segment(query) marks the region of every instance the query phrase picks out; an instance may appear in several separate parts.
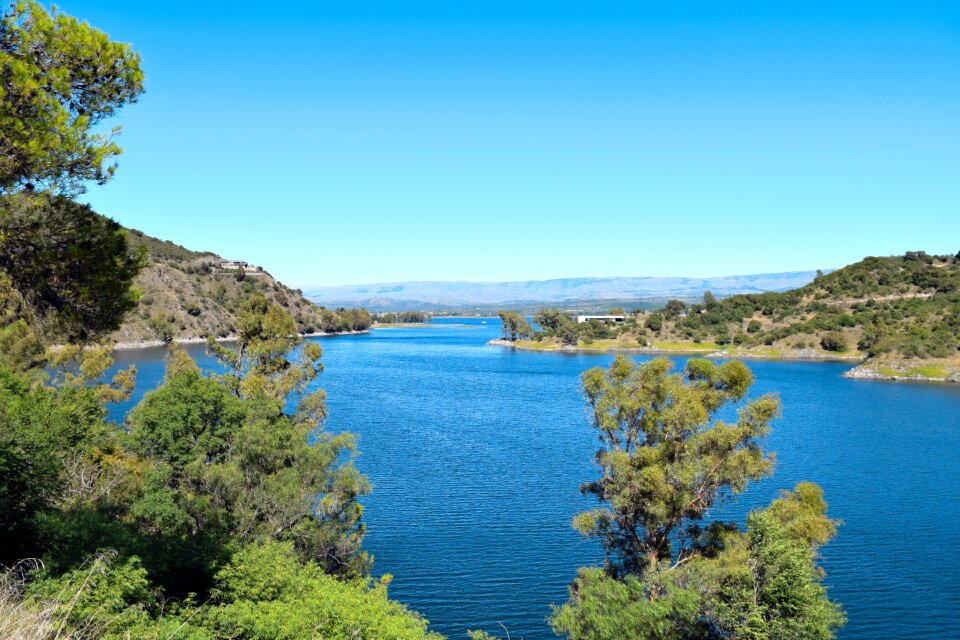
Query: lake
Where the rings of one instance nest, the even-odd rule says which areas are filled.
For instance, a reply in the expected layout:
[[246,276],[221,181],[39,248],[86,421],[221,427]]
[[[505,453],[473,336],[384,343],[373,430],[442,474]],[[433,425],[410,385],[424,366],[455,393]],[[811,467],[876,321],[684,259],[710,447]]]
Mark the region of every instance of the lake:
[[[578,383],[581,371],[611,362],[613,355],[522,352],[484,344],[500,334],[496,319],[438,319],[426,327],[376,329],[372,334],[316,338],[324,348],[325,369],[318,383],[329,393],[329,430],[360,434],[360,466],[376,487],[363,501],[368,532],[364,546],[375,555],[375,574],[393,573],[390,595],[426,615],[434,630],[461,639],[473,627],[502,634],[501,622],[515,640],[553,638],[545,622],[551,603],[562,603],[577,567],[602,561],[598,544],[583,539],[569,526],[572,515],[596,504],[580,496],[577,487],[597,474],[591,460],[597,445]],[[783,400],[783,412],[766,444],[778,453],[775,476],[758,483],[718,513],[725,518],[741,517],[748,509],[766,505],[779,491],[807,479],[823,486],[832,517],[844,520],[836,539],[822,551],[831,595],[841,602],[850,620],[839,636],[846,639],[913,638],[960,638],[960,547],[956,542],[960,512],[960,386],[846,380],[840,375],[852,365],[840,363],[748,361],[757,378],[751,397],[775,390]],[[162,349],[117,352],[117,366],[136,362],[139,372],[134,402],[162,378]],[[187,349],[202,362],[210,364],[201,346]],[[130,402],[112,408],[114,418],[122,417]],[[686,357],[672,358],[680,368]]]

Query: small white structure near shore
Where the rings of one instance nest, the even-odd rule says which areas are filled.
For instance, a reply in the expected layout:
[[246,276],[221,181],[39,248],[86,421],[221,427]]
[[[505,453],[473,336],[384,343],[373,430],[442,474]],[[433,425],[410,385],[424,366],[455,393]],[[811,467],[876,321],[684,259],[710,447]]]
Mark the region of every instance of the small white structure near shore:
[[592,320],[597,320],[605,322],[613,322],[617,323],[624,322],[626,316],[622,315],[577,315],[577,323],[583,323]]

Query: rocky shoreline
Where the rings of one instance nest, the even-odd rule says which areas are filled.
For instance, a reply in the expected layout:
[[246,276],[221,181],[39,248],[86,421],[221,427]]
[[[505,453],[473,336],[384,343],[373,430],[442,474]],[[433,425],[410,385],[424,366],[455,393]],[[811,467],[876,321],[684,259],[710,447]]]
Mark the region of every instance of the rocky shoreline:
[[[117,342],[110,346],[115,350],[132,350],[161,347],[166,346],[166,342],[159,340],[144,340],[140,341]],[[325,332],[318,332],[307,334],[300,334],[300,338],[322,337],[327,336],[350,335],[364,334],[371,333],[370,329],[365,330],[336,332],[335,333]],[[195,336],[174,338],[171,342],[179,344],[202,344],[207,342],[207,338]],[[217,337],[216,342],[236,342],[236,336]]]
[[955,372],[942,376],[934,376],[897,370],[881,371],[876,367],[870,364],[863,364],[843,373],[843,377],[851,379],[878,381],[903,381],[926,382],[960,383],[960,372]]

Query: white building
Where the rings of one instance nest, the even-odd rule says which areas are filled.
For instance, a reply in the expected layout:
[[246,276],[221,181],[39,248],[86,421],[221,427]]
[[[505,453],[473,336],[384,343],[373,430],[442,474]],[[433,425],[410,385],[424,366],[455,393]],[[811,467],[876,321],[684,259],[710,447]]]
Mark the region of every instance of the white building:
[[625,315],[577,315],[577,323],[583,323],[592,320],[597,320],[605,322],[612,322],[619,323],[625,320]]

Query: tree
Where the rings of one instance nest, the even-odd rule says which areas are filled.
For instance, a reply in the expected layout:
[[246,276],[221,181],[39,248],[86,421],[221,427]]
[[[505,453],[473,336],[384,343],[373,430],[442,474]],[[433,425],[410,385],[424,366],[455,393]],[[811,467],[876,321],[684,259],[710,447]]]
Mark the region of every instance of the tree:
[[644,326],[654,332],[658,332],[662,329],[663,325],[663,316],[658,313],[652,313],[647,317],[645,321]]
[[88,180],[104,185],[113,175],[116,165],[108,162],[122,152],[113,139],[119,132],[119,126],[108,133],[100,133],[99,125],[124,105],[135,101],[143,89],[143,74],[140,68],[140,56],[127,45],[111,41],[105,33],[56,10],[49,14],[38,1],[22,0],[11,4],[0,20],[0,86],[4,95],[0,107],[0,194],[21,191],[46,190],[67,195],[82,193]]
[[728,328],[725,324],[718,326],[715,335],[715,342],[719,345],[725,345],[730,343],[731,339]]
[[25,304],[24,314],[57,338],[82,341],[94,339],[118,328],[125,314],[135,306],[140,293],[132,284],[145,262],[144,252],[131,250],[124,230],[119,224],[94,212],[88,205],[81,205],[60,196],[26,195],[0,196],[0,271],[6,274],[12,287]]
[[686,308],[686,304],[680,300],[672,299],[666,303],[665,312],[666,317],[671,319],[677,317],[684,312]]
[[841,608],[829,599],[822,583],[824,573],[816,565],[816,550],[834,536],[835,522],[826,517],[826,506],[818,486],[800,482],[792,492],[785,492],[767,508],[750,512],[744,533],[729,528],[718,533],[715,546],[685,562],[641,576],[630,575],[617,579],[597,568],[582,569],[570,589],[570,602],[555,609],[551,621],[554,630],[573,640],[666,639],[696,638],[706,640],[789,640],[797,638],[829,640],[846,621]]
[[705,307],[709,310],[715,308],[718,304],[717,297],[710,291],[708,290],[703,293],[703,303]]
[[755,320],[750,320],[747,326],[746,331],[751,334],[756,333],[760,331],[762,327],[762,325],[759,321],[754,319]]
[[511,311],[507,312],[500,312],[498,315],[502,323],[502,333],[505,340],[515,341],[521,338],[529,338],[533,335],[533,330],[525,318],[516,312]]
[[556,308],[541,308],[539,312],[533,316],[533,320],[540,328],[543,331],[549,335],[555,335],[565,320],[570,319]]
[[605,568],[582,568],[571,586],[569,602],[555,609],[551,621],[554,630],[574,640],[613,640],[619,638],[730,638],[743,639],[832,638],[844,619],[839,607],[828,599],[815,563],[815,550],[833,536],[835,525],[828,517],[820,488],[803,482],[765,510],[752,512],[742,533],[734,524],[717,521],[702,523],[709,510],[773,471],[773,457],[760,446],[781,406],[775,396],[764,396],[742,405],[733,424],[713,418],[728,405],[742,401],[754,379],[744,364],[734,361],[719,365],[704,359],[690,359],[682,375],[671,372],[671,363],[662,357],[640,365],[619,355],[607,371],[596,367],[583,374],[583,387],[593,411],[593,422],[601,443],[595,459],[601,468],[600,479],[582,486],[582,491],[607,505],[575,517],[574,526],[584,534],[601,539],[607,554]]
[[[602,442],[595,459],[603,471],[600,480],[584,485],[582,491],[614,506],[581,514],[574,520],[577,529],[589,536],[601,538],[607,551],[608,567],[612,574],[639,573],[656,567],[659,562],[678,556],[671,537],[677,532],[689,533],[718,498],[742,491],[749,481],[770,474],[773,460],[760,449],[758,440],[769,432],[769,422],[779,413],[779,401],[768,395],[746,405],[735,424],[710,423],[711,416],[727,404],[741,399],[753,382],[752,374],[741,362],[731,361],[719,366],[706,359],[690,359],[684,376],[670,374],[671,362],[661,357],[642,365],[618,355],[608,371],[596,367],[583,374],[583,388],[593,409],[594,425]],[[681,546],[679,556],[693,552],[693,546]]]

